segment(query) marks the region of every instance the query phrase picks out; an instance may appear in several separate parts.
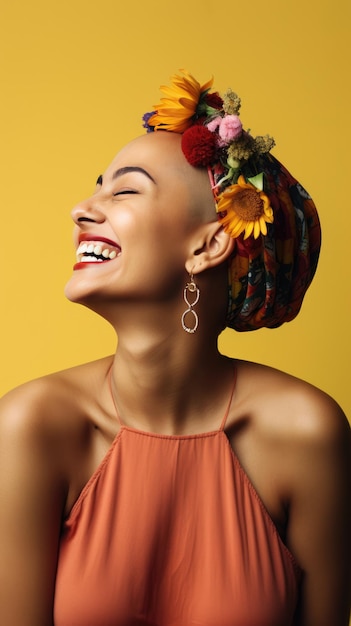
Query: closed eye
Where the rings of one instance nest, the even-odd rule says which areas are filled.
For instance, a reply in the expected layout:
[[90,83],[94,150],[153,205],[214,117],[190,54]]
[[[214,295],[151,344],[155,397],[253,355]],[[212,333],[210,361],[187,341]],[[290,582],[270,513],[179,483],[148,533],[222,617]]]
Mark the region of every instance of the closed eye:
[[131,190],[127,189],[126,190],[122,190],[115,193],[113,193],[113,196],[123,195],[130,194],[136,194],[139,192],[135,190]]

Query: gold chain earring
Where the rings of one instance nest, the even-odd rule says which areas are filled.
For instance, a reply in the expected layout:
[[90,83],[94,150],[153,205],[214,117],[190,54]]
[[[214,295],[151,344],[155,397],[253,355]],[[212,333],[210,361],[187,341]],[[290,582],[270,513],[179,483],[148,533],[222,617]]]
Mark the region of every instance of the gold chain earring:
[[[181,321],[182,326],[185,331],[189,333],[193,333],[197,330],[199,321],[198,316],[196,312],[193,308],[199,300],[200,295],[200,291],[194,280],[192,272],[189,276],[189,282],[187,282],[183,293],[183,297],[187,307],[182,316]],[[186,315],[193,315],[193,326],[191,327],[187,326],[185,322]]]

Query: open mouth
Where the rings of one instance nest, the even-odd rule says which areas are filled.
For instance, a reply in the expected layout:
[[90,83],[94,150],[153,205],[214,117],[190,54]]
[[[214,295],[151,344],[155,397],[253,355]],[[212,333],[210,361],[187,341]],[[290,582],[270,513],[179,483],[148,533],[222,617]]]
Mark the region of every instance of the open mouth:
[[76,250],[77,263],[91,263],[104,262],[109,261],[114,259],[122,253],[120,248],[102,241],[84,241],[79,244],[77,251]]

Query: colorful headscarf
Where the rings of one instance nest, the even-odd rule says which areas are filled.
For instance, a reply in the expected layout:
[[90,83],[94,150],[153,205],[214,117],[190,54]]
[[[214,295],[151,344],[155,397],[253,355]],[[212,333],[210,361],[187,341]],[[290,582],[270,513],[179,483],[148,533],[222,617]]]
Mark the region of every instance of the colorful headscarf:
[[293,319],[299,311],[306,291],[315,273],[319,255],[321,236],[318,216],[315,205],[309,195],[298,182],[270,152],[275,144],[273,138],[267,135],[255,137],[243,128],[239,115],[241,99],[229,88],[222,98],[217,92],[211,93],[212,80],[201,86],[187,71],[181,70],[183,75],[172,76],[172,87],[160,87],[166,96],[154,107],[155,111],[144,115],[144,126],[148,132],[162,130],[180,133],[182,137],[182,150],[191,166],[207,168],[220,223],[235,240],[234,252],[229,260],[229,289],[227,325],[239,331],[254,330],[263,327],[273,328]]

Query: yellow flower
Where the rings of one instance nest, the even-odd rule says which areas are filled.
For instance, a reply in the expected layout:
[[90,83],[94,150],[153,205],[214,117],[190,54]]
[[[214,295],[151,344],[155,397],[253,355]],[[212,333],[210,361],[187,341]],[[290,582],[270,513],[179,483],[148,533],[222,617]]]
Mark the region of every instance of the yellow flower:
[[175,74],[172,78],[172,84],[170,87],[166,86],[161,86],[161,90],[166,94],[166,98],[161,98],[161,102],[154,106],[156,112],[147,122],[157,130],[162,129],[182,133],[192,125],[193,119],[202,95],[206,93],[212,85],[213,79],[201,86],[194,77],[185,70],[182,69],[183,76]]
[[238,237],[241,233],[245,231],[244,239],[247,239],[252,233],[256,240],[260,234],[267,235],[267,229],[266,223],[273,223],[273,213],[268,196],[262,191],[251,184],[246,182],[242,174],[240,175],[237,184],[232,185],[220,194],[217,204],[217,213],[227,212],[219,221],[223,224],[226,231],[234,238]]

